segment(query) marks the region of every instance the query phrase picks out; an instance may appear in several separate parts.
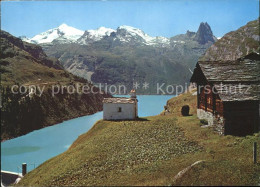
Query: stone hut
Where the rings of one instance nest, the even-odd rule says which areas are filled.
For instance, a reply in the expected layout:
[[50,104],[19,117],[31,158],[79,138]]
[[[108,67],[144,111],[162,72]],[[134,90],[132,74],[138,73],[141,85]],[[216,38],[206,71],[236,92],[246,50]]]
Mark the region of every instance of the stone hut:
[[104,98],[103,103],[103,119],[106,120],[133,120],[137,118],[138,114],[138,101],[136,97],[136,94],[135,90],[131,90],[130,95],[132,96],[129,98],[124,97],[108,98]]
[[191,82],[195,82],[197,85],[197,115],[199,119],[206,119],[209,125],[212,125],[220,134],[229,135],[235,135],[242,136],[259,132],[260,128],[260,54],[252,53],[244,57],[234,61],[200,61],[198,62],[191,78]]

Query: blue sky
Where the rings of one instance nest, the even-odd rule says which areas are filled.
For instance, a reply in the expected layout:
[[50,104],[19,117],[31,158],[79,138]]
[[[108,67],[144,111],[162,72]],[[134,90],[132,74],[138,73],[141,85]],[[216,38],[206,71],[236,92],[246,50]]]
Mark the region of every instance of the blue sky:
[[32,1],[19,1],[15,2],[5,1],[1,1],[1,28],[16,36],[24,35],[30,37],[52,28],[58,27],[60,24],[65,23],[76,28],[83,30],[94,29],[103,26],[115,29],[121,25],[128,25],[139,28],[151,36],[162,36],[169,37],[184,33],[188,30],[193,31],[197,31],[200,22],[208,22],[212,29],[215,36],[219,37],[230,31],[235,30],[244,25],[249,21],[257,19],[259,15],[259,0],[155,0],[149,1],[141,0],[137,1],[129,0],[116,1],[108,0],[106,1],[42,1],[38,2]]

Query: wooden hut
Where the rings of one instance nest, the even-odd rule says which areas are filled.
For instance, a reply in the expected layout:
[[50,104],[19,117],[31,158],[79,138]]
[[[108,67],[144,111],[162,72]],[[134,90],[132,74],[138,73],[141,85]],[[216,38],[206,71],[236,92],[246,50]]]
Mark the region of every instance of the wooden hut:
[[244,57],[234,61],[200,61],[198,62],[191,78],[191,82],[195,82],[197,85],[197,112],[198,118],[207,120],[209,125],[212,125],[220,134],[229,135],[235,135],[242,136],[259,132],[260,128],[260,58],[259,54],[252,53]]

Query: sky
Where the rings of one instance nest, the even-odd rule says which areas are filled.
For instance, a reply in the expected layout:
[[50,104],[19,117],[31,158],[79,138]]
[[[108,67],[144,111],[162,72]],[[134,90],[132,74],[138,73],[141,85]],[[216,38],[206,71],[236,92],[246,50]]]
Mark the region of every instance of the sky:
[[114,29],[122,25],[127,25],[139,28],[151,36],[158,36],[171,37],[180,34],[184,34],[188,30],[196,32],[201,22],[206,22],[210,25],[214,35],[220,37],[229,32],[235,30],[244,25],[248,22],[259,18],[259,0],[150,0],[101,0],[88,1],[6,1],[1,1],[1,28],[15,36],[23,36],[32,37],[37,34],[59,26],[63,23],[81,30],[97,29],[102,26]]

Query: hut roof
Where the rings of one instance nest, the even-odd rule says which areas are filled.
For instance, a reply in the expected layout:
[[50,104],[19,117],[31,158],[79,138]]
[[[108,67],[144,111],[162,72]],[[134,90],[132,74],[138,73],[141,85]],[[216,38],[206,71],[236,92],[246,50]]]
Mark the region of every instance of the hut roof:
[[191,82],[195,82],[201,84],[209,83],[214,86],[218,93],[220,97],[223,101],[232,101],[255,100],[260,100],[260,54],[252,53],[242,58],[238,59],[234,61],[199,61],[197,64],[193,74],[191,78]]
[[260,61],[258,61],[246,59],[247,60],[239,61],[233,61],[205,62],[198,62],[199,65],[204,75],[209,82],[259,82],[260,78]]
[[255,100],[260,100],[260,85],[258,84],[223,84],[219,83],[221,84],[214,84],[214,87],[217,91],[222,101],[236,101]]

